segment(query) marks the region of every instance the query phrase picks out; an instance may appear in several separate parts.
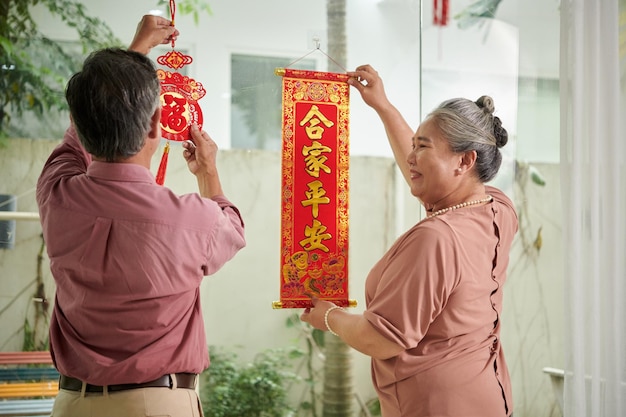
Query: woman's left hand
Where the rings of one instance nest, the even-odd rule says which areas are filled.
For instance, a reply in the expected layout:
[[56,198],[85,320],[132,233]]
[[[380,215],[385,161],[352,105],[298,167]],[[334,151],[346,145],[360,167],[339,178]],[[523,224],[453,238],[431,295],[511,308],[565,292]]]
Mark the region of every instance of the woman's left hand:
[[305,309],[301,316],[301,320],[310,324],[315,328],[324,331],[328,331],[324,318],[327,310],[337,305],[328,301],[313,298],[312,301],[314,307]]

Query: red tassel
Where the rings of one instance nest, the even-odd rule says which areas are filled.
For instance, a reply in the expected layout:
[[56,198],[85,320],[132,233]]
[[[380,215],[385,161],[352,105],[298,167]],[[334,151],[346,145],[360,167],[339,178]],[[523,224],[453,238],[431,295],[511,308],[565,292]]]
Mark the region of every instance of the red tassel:
[[436,26],[447,26],[449,18],[448,14],[449,6],[449,0],[433,0],[433,24]]
[[163,185],[165,180],[165,177],[167,166],[169,150],[169,142],[166,142],[166,143],[160,163],[157,173],[156,178],[156,183],[159,185]]

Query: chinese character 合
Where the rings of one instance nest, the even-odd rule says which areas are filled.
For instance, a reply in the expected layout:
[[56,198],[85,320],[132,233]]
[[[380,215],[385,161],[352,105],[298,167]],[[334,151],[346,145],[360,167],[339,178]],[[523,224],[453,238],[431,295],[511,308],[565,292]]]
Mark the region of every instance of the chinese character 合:
[[309,191],[305,191],[305,194],[308,199],[301,202],[302,206],[306,207],[308,206],[312,206],[312,213],[314,218],[318,218],[319,208],[319,204],[326,204],[330,203],[330,199],[326,195],[326,191],[322,188],[323,186],[322,181],[316,180],[307,184],[309,188]]
[[329,252],[328,247],[323,244],[323,240],[328,240],[333,238],[329,233],[325,233],[328,227],[322,225],[322,223],[314,218],[312,226],[305,226],[305,236],[307,237],[299,242],[302,247],[307,251],[310,251],[315,249],[319,249],[325,252]]
[[309,124],[305,128],[306,133],[309,139],[321,139],[324,129],[320,124],[321,123],[328,128],[332,127],[334,123],[323,115],[319,109],[317,105],[312,105],[310,109],[303,119],[300,122],[300,126],[303,126],[308,123]]

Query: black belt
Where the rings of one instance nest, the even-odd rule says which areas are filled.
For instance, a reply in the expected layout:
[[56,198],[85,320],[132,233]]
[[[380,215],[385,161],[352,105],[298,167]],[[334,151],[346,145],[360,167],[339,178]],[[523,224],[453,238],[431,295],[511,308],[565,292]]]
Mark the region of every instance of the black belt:
[[[108,392],[154,387],[160,387],[173,388],[172,379],[169,374],[161,377],[155,380],[147,382],[134,384],[129,384],[107,385]],[[179,373],[175,374],[177,388],[190,389],[195,389],[198,374],[189,373]],[[81,392],[82,388],[83,382],[77,379],[67,376],[61,375],[59,381],[59,389],[62,389]],[[99,386],[88,384],[86,386],[86,392],[95,393],[103,393],[103,386]]]

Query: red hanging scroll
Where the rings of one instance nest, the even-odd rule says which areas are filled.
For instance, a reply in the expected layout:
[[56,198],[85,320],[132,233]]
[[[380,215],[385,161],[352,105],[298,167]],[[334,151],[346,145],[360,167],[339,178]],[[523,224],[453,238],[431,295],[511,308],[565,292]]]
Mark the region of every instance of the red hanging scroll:
[[351,306],[356,304],[354,300],[348,300],[348,206],[349,184],[349,88],[347,75],[303,70],[277,69],[276,74],[283,77],[283,95],[282,196],[280,300],[273,303],[273,308],[304,308],[312,306],[311,297],[332,301],[339,306]]

